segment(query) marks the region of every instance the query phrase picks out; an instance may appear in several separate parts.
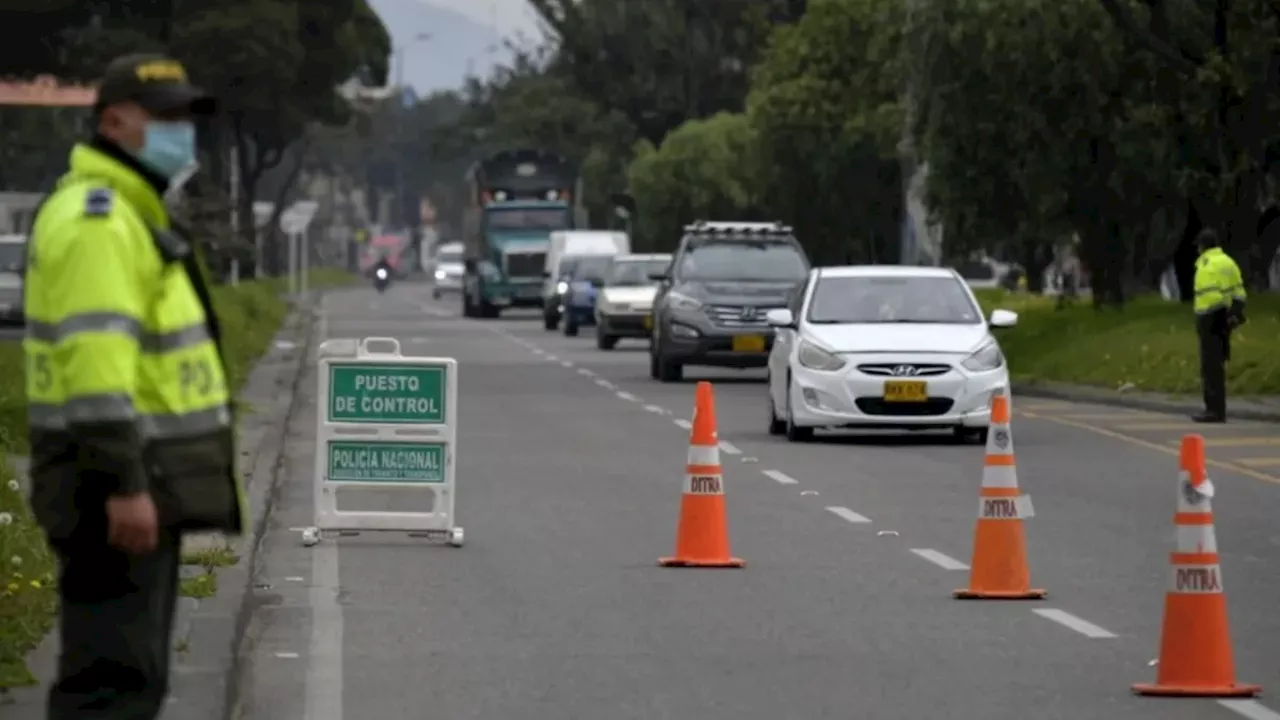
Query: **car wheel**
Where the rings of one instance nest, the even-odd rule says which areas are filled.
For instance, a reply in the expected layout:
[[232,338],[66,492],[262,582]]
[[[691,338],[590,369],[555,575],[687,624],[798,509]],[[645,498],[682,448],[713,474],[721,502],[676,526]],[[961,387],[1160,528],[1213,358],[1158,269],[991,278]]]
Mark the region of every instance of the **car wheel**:
[[659,380],[659,360],[656,349],[651,341],[649,353],[649,371],[651,379],[655,380]]
[[548,309],[544,309],[544,327],[546,331],[554,331],[558,328],[559,322],[559,316],[553,311]]
[[435,300],[439,300],[441,297],[441,292],[438,290],[433,290],[432,293],[432,298]]
[[792,389],[790,379],[788,379],[786,390],[786,416],[784,422],[784,433],[788,441],[793,442],[807,442],[813,440],[814,436],[814,428],[810,427],[803,427],[795,424],[792,406]]
[[677,362],[668,360],[659,356],[658,361],[658,378],[661,382],[670,383],[680,382],[683,378],[683,366]]
[[954,429],[954,435],[958,441],[965,444],[984,445],[987,441],[989,431],[988,428],[971,428],[962,426]]
[[[776,436],[783,435],[786,429],[786,423],[778,417],[772,395],[770,389],[767,402],[769,414],[768,434]],[[771,380],[768,381],[771,389]]]
[[599,350],[611,350],[615,348],[618,342],[619,337],[607,335],[603,330],[602,326],[597,325],[596,332],[596,345]]
[[471,302],[470,294],[465,291],[462,293],[463,317],[469,318],[474,317],[475,313],[474,308]]
[[566,313],[564,319],[564,328],[563,332],[566,337],[573,337],[578,335],[579,331],[579,324],[576,316],[572,313]]

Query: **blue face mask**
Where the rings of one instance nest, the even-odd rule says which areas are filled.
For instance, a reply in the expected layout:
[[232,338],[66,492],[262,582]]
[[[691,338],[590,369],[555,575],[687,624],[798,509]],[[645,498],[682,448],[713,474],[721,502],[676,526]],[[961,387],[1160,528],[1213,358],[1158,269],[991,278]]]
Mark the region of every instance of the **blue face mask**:
[[137,154],[138,160],[167,179],[171,180],[196,161],[196,131],[193,123],[185,121],[170,122],[152,121],[146,126],[144,145]]

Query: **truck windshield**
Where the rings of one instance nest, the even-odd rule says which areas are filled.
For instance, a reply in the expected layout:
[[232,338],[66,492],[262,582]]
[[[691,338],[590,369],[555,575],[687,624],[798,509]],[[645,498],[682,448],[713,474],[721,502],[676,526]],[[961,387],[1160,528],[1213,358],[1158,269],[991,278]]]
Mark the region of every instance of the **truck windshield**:
[[612,256],[580,256],[567,259],[569,269],[567,274],[574,280],[589,281],[602,281],[608,273],[612,260]]
[[488,230],[520,230],[549,231],[569,228],[569,214],[566,208],[521,208],[501,209],[489,208],[486,213],[486,225]]

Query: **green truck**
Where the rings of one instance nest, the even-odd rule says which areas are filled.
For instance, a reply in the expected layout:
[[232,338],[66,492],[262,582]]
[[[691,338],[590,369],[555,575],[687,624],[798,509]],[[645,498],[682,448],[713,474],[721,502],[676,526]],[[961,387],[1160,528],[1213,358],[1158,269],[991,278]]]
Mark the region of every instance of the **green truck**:
[[559,154],[540,150],[522,149],[499,152],[476,163],[467,173],[468,199],[464,231],[463,315],[467,317],[495,318],[505,309],[512,307],[542,307],[541,291],[550,236],[554,231],[587,227],[578,169]]

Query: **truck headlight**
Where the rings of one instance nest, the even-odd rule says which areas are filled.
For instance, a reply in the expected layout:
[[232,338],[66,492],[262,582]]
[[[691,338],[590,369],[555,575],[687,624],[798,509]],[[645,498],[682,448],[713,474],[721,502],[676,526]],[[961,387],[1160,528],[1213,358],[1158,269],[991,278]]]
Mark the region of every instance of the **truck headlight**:
[[968,356],[962,363],[963,367],[973,372],[985,372],[1000,368],[1004,363],[1004,357],[996,341],[991,339]]
[[837,371],[845,366],[846,361],[838,356],[807,341],[802,340],[799,344],[797,358],[800,364],[809,369],[830,372]]
[[683,311],[696,311],[702,307],[702,303],[697,299],[679,292],[672,291],[668,293],[666,297],[668,306],[674,310]]

